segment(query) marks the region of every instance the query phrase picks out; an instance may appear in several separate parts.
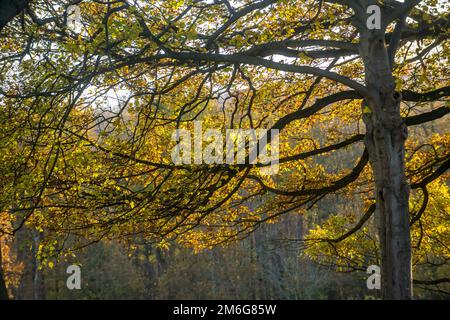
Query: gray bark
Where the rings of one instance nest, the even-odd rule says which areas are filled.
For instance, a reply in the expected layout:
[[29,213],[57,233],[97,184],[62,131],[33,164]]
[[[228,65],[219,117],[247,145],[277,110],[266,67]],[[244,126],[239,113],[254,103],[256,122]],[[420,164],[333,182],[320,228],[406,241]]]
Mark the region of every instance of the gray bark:
[[366,84],[372,96],[364,102],[365,113],[363,117],[366,127],[365,144],[369,152],[369,157],[375,179],[376,203],[376,212],[379,234],[381,257],[381,266],[382,294],[385,299],[412,299],[411,248],[409,222],[409,186],[405,174],[405,142],[407,135],[407,128],[400,115],[400,108],[401,94],[395,91],[395,83],[392,73],[384,36],[384,32],[367,31],[361,34],[360,50],[364,63],[366,75]]

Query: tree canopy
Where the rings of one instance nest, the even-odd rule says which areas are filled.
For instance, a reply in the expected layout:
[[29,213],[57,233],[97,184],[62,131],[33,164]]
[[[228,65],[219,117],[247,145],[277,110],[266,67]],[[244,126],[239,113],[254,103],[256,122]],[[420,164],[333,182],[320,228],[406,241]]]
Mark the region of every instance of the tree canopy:
[[[385,241],[376,230],[375,212],[406,213],[413,269],[448,268],[450,198],[448,184],[450,160],[449,103],[449,4],[443,1],[261,0],[79,1],[75,2],[38,0],[27,3],[9,24],[1,22],[0,69],[0,155],[2,159],[0,193],[1,235],[13,236],[26,225],[39,231],[44,237],[39,256],[46,261],[103,239],[119,239],[131,244],[140,239],[156,241],[164,248],[172,240],[200,250],[244,238],[265,223],[275,223],[284,214],[311,214],[322,202],[337,199],[327,218],[313,228],[305,239],[285,239],[304,243],[305,253],[318,263],[336,266],[339,271],[365,270],[369,264],[391,264],[383,248],[389,246],[389,231]],[[262,174],[265,164],[174,164],[171,157],[174,129],[194,130],[194,121],[201,121],[205,129],[279,129],[279,172],[273,175]],[[365,21],[371,16],[366,8],[374,4],[381,8],[381,30],[369,30]],[[435,281],[448,282],[448,275],[437,272],[428,279],[415,279],[417,285]],[[69,4],[79,8],[79,21],[68,14]],[[382,146],[394,146],[396,157]],[[404,179],[411,191],[402,193]],[[378,125],[391,132],[387,136]]]

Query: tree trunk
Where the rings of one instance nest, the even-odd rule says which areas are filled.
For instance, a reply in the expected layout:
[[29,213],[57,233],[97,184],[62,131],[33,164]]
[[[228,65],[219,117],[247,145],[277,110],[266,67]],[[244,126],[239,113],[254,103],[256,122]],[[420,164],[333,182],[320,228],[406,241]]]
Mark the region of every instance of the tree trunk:
[[9,300],[9,298],[7,290],[5,281],[3,275],[3,271],[1,267],[0,268],[0,300]]
[[0,240],[0,300],[9,300],[8,292],[7,291],[5,279],[3,274],[3,270],[2,265],[3,267],[2,260],[2,250],[1,237]]
[[384,36],[384,32],[368,31],[361,36],[360,49],[364,61],[366,77],[366,84],[371,93],[371,99],[367,99],[363,104],[363,117],[366,127],[365,144],[369,152],[369,156],[375,179],[376,202],[376,212],[379,234],[381,257],[381,272],[382,294],[385,299],[412,299],[411,250],[409,219],[409,186],[405,174],[405,142],[407,135],[407,128],[400,115],[400,107],[401,95],[395,91],[395,82],[393,78]]
[[42,270],[38,267],[40,267],[40,262],[37,256],[39,245],[41,241],[41,235],[42,234],[38,233],[34,236],[33,257],[33,296],[34,300],[45,300],[44,285],[43,273]]

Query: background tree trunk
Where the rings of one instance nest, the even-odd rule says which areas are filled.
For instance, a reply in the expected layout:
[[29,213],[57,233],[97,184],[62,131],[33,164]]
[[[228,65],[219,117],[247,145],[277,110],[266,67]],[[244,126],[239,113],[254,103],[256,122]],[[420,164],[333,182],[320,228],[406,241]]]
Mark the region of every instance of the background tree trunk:
[[411,250],[409,219],[409,187],[405,174],[405,142],[407,135],[407,128],[400,115],[400,107],[401,95],[395,91],[395,83],[392,73],[385,41],[384,32],[367,31],[361,38],[361,51],[364,61],[366,73],[366,83],[372,95],[372,100],[363,102],[363,117],[366,127],[366,134],[365,143],[369,153],[370,161],[375,178],[376,204],[376,213],[379,231],[381,258],[381,268],[382,294],[385,299],[412,299]]
[[3,271],[0,267],[0,300],[9,300],[9,296],[8,295],[6,286],[3,274]]
[[1,237],[0,239],[0,300],[8,300],[9,298],[6,286],[6,284],[3,272],[2,255],[2,248]]
[[38,252],[39,245],[41,241],[41,237],[42,237],[40,233],[38,233],[34,236],[33,257],[33,296],[34,300],[44,300],[45,298],[44,285],[43,273],[41,269],[39,268],[40,266],[40,262],[37,256]]

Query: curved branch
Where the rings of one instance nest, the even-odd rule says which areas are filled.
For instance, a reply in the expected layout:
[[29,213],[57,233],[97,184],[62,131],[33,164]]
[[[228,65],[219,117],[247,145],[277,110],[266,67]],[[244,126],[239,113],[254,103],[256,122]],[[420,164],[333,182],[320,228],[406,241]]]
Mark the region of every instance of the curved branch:
[[435,90],[423,93],[420,93],[414,92],[410,90],[404,90],[401,92],[404,101],[419,102],[431,101],[435,101],[443,97],[450,96],[450,86],[446,86],[446,87],[439,88]]
[[[271,69],[293,73],[308,74],[325,77],[326,78],[345,85],[357,91],[361,95],[368,98],[370,95],[369,91],[364,85],[359,83],[352,79],[334,72],[321,69],[316,67],[306,66],[291,65],[268,60],[258,57],[241,54],[219,54],[190,52],[178,52],[170,51],[162,57],[183,61],[212,62],[221,62],[245,64],[264,67]],[[137,59],[137,61],[141,60],[144,62],[148,60],[154,60],[153,56],[145,58]]]
[[376,204],[374,203],[369,207],[361,218],[356,225],[344,234],[334,239],[324,239],[324,241],[329,241],[335,243],[341,242],[342,241],[350,236],[359,230],[367,221],[373,214],[374,213],[376,208]]
[[435,285],[443,283],[450,283],[450,278],[439,278],[441,279],[427,280],[418,280],[414,279],[413,282],[414,284],[431,285]]
[[314,189],[307,189],[292,191],[281,190],[267,186],[259,176],[249,175],[248,178],[256,181],[262,186],[264,190],[276,194],[287,196],[296,196],[317,195],[321,195],[334,192],[339,190],[347,186],[358,178],[360,174],[363,170],[368,162],[369,156],[367,149],[365,148],[362,156],[357,164],[348,175],[345,176],[334,182],[330,185],[322,188]]
[[438,178],[447,171],[450,167],[450,156],[449,154],[447,160],[440,165],[433,173],[427,176],[419,182],[418,182],[411,184],[411,188],[414,189],[420,188],[424,187]]

